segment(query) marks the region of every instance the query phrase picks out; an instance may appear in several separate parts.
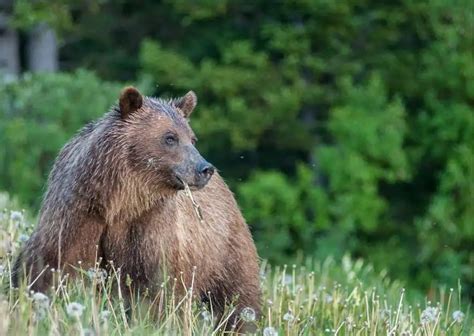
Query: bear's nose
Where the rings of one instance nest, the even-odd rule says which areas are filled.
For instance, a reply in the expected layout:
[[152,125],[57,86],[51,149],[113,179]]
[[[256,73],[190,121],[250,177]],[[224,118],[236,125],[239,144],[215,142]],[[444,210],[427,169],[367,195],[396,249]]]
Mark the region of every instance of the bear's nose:
[[203,177],[207,178],[208,179],[212,176],[215,170],[215,169],[210,163],[206,162],[202,163],[201,163],[198,169],[199,174]]

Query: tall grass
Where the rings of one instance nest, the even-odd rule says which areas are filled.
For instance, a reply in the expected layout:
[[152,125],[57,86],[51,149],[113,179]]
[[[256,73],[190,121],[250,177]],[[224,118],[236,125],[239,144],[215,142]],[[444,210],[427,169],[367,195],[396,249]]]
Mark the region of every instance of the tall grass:
[[[454,289],[441,289],[431,299],[414,302],[408,297],[400,282],[389,280],[385,273],[376,273],[368,264],[345,257],[339,264],[330,259],[322,263],[308,261],[306,265],[297,265],[271,267],[263,261],[261,269],[261,284],[263,295],[263,315],[257,319],[252,309],[244,309],[241,318],[249,323],[255,320],[258,335],[409,335],[469,335],[472,329],[468,308],[462,306],[461,285]],[[108,274],[99,268],[82,270],[78,264],[79,275],[74,279],[60,276],[49,293],[31,293],[24,283],[17,290],[11,286],[11,269],[13,257],[32,229],[23,213],[15,211],[2,211],[0,217],[0,278],[4,289],[0,295],[0,335],[221,335],[227,318],[235,309],[230,303],[224,318],[217,320],[211,305],[204,305],[195,300],[193,288],[188,288],[184,296],[176,294],[181,280],[168,277],[160,286],[157,293],[144,292],[134,299],[129,309],[123,302],[124,293],[117,289],[122,275],[117,269]]]

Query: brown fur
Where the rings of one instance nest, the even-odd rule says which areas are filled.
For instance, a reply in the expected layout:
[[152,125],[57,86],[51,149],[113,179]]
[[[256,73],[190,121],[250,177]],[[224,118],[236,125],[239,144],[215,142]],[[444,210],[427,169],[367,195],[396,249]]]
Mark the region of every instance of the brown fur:
[[[31,288],[37,291],[46,291],[52,280],[51,271],[41,272],[46,265],[73,273],[71,265],[76,266],[80,260],[84,268],[93,267],[96,258],[114,262],[115,267],[120,267],[122,273],[130,276],[135,289],[153,288],[161,282],[161,269],[166,268],[172,277],[183,277],[186,287],[191,286],[191,275],[195,266],[194,291],[203,299],[210,293],[214,308],[221,314],[225,303],[238,296],[238,308],[251,307],[259,312],[260,298],[257,255],[251,235],[231,192],[219,175],[215,173],[203,188],[193,191],[194,200],[200,205],[204,221],[200,221],[190,200],[180,188],[173,184],[171,173],[176,166],[192,184],[192,170],[194,163],[189,157],[202,158],[192,145],[194,136],[187,119],[196,105],[196,95],[191,92],[181,98],[167,101],[159,99],[142,97],[135,88],[126,88],[121,95],[118,108],[114,108],[100,120],[83,128],[61,151],[52,170],[36,229],[19,256],[15,265],[14,280],[17,285],[23,269],[27,271]],[[162,143],[162,135],[171,130],[180,140],[180,145],[171,151]]]

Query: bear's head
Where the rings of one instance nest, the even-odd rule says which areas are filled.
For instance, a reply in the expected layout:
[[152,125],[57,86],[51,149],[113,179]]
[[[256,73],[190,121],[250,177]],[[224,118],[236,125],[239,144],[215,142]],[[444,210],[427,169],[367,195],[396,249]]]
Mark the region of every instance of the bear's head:
[[202,189],[214,174],[214,167],[203,158],[195,146],[197,139],[189,124],[189,118],[197,103],[197,96],[191,91],[179,98],[167,100],[157,98],[145,97],[134,87],[127,87],[122,92],[119,100],[120,118],[125,123],[126,131],[126,143],[127,157],[132,169],[139,172],[149,183],[158,184],[160,188],[179,190],[184,188],[186,184],[193,189]]

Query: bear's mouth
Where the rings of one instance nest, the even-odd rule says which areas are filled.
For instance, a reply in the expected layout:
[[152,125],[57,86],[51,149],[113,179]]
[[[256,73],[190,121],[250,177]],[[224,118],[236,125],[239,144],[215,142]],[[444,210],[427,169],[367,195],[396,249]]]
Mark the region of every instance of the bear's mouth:
[[182,178],[177,175],[174,176],[173,186],[175,189],[180,190],[184,190],[186,186],[187,185],[190,189],[194,191],[202,189],[207,183],[201,184],[190,184],[185,182]]
[[184,190],[185,188],[185,183],[179,176],[175,175],[171,181],[172,187],[178,190]]

